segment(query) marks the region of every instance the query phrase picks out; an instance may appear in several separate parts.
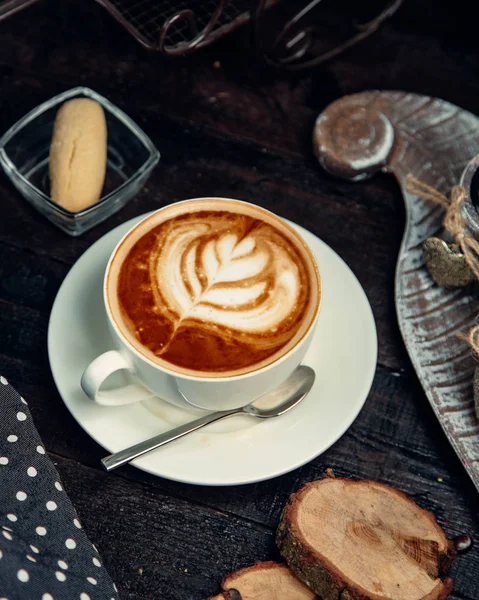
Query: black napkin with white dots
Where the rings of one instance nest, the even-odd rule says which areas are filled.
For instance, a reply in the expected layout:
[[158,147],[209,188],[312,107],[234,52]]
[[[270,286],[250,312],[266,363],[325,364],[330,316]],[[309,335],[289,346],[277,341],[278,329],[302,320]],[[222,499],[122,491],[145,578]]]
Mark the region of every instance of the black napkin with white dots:
[[33,421],[26,402],[4,378],[0,377],[0,600],[119,600],[117,590],[101,561],[99,554],[83,530],[77,514],[62,485],[58,472],[46,453]]

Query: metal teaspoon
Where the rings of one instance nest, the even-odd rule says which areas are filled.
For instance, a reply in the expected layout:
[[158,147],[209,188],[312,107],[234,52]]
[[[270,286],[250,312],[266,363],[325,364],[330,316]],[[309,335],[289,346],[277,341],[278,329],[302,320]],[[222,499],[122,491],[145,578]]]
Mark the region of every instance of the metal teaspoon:
[[231,416],[242,414],[260,418],[268,418],[280,416],[296,406],[310,391],[315,379],[315,371],[310,367],[301,365],[278,387],[256,399],[248,405],[235,409],[210,413],[198,419],[158,435],[125,449],[112,454],[102,459],[101,462],[106,471],[110,471],[123,465],[144,454],[182,437],[205,426]]

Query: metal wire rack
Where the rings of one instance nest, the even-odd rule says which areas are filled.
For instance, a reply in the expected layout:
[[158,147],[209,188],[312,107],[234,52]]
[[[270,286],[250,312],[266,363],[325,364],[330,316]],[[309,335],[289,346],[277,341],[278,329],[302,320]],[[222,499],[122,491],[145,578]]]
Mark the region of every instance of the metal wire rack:
[[0,21],[30,5],[38,1],[39,0],[0,0]]
[[[185,54],[214,41],[250,19],[251,0],[95,0],[106,9],[144,46],[150,49],[159,51],[169,55]],[[266,0],[267,9],[279,0]]]
[[[342,39],[328,39],[335,28],[330,13],[323,14],[322,20],[318,24],[315,14],[319,6],[326,3],[321,0],[297,1],[275,0],[94,0],[109,12],[144,47],[172,56],[188,54],[215,41],[245,23],[251,21],[254,45],[258,59],[264,64],[280,69],[294,71],[313,67],[341,54],[376,31],[384,21],[392,17],[401,6],[404,0],[369,0],[365,3],[350,2],[353,8],[359,6],[361,11],[373,4],[373,13],[366,19],[352,19],[349,33]],[[0,0],[0,20],[34,3],[40,0]],[[272,24],[264,17],[275,4],[280,9],[284,7],[289,10],[280,20]],[[347,21],[349,9],[340,13],[341,21]],[[274,34],[268,45],[265,39]],[[329,3],[336,7],[336,0]]]

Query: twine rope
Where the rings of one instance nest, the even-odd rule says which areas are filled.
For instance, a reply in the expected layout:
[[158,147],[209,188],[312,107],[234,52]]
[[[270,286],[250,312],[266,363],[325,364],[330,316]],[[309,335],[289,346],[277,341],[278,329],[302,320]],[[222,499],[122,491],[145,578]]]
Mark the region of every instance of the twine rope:
[[[451,190],[450,198],[449,198],[427,184],[419,180],[411,174],[407,174],[405,190],[423,199],[430,200],[445,208],[446,212],[443,222],[444,228],[448,231],[460,248],[465,258],[467,263],[478,280],[479,280],[479,242],[473,237],[469,233],[466,228],[465,220],[462,214],[462,209],[465,196],[465,189],[461,186],[454,186]],[[467,334],[459,334],[460,338],[468,342],[477,356],[479,356],[479,325],[475,325]]]

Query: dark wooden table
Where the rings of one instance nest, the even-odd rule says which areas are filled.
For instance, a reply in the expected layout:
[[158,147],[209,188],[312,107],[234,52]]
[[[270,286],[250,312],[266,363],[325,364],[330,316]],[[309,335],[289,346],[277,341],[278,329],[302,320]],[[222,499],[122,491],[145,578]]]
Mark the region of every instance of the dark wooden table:
[[[357,184],[336,180],[321,171],[312,154],[310,136],[315,117],[330,102],[344,94],[375,88],[404,90],[441,97],[479,114],[479,54],[472,20],[462,18],[465,4],[418,2],[406,7],[374,36],[349,53],[312,72],[288,76],[259,68],[248,48],[248,33],[240,32],[189,58],[168,59],[144,51],[101,7],[87,0],[57,2],[45,0],[0,24],[0,133],[37,104],[65,89],[84,83],[112,100],[141,124],[163,154],[144,191],[115,216],[77,239],[68,237],[33,210],[0,174],[0,370],[28,400],[37,427],[93,543],[97,546],[124,599],[200,600],[216,591],[223,575],[262,559],[278,558],[273,538],[281,509],[291,493],[308,481],[321,477],[329,466],[339,475],[373,479],[398,487],[434,513],[448,535],[471,534],[478,545],[454,564],[454,599],[479,599],[479,537],[478,496],[436,420],[407,357],[397,326],[393,292],[393,273],[404,221],[402,198],[394,181],[385,175]],[[213,488],[184,485],[150,476],[130,466],[107,475],[98,462],[105,452],[75,422],[61,400],[51,377],[46,348],[49,313],[60,284],[78,257],[103,234],[128,219],[180,199],[211,194],[240,198],[263,206],[310,229],[344,258],[364,286],[374,311],[379,337],[379,358],[374,383],[363,411],[347,433],[328,451],[300,469],[264,483],[235,487]]]

